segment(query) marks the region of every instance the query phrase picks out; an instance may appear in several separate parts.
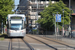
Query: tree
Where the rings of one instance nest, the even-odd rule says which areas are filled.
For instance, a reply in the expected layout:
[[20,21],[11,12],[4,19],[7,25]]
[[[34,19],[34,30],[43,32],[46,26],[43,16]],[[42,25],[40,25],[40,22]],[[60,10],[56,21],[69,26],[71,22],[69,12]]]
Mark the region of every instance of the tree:
[[14,0],[0,0],[0,24],[2,21],[3,20],[4,25],[6,20],[7,15],[13,13],[12,10],[14,7],[12,5],[14,4]]
[[60,26],[60,29],[63,23],[63,11],[62,11],[64,8],[64,24],[67,25],[65,24],[69,25],[70,19],[69,13],[71,12],[68,7],[65,7],[67,6],[63,3],[64,2],[60,0],[60,1],[55,3],[51,3],[51,0],[48,7],[44,7],[46,8],[40,13],[41,15],[41,17],[37,22],[42,25],[40,26],[45,29],[47,28],[48,31],[50,27],[51,30],[55,29],[54,28],[54,24],[55,20],[54,22],[53,12],[55,14],[57,14],[57,11],[59,15],[60,13],[62,15],[61,22],[57,24]]

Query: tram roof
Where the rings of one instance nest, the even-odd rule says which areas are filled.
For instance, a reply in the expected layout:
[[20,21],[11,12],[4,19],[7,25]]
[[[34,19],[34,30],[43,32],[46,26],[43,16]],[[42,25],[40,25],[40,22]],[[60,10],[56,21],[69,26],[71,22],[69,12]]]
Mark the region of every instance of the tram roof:
[[23,14],[8,14],[8,18],[10,16],[21,16],[25,17],[25,15]]
[[10,15],[15,15],[13,16],[18,15],[25,15],[23,14],[7,14]]

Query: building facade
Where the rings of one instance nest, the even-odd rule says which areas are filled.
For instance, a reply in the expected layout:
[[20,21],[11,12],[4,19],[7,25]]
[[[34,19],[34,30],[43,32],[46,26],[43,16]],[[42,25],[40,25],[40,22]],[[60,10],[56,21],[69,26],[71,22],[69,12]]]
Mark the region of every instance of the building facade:
[[[43,12],[45,5],[47,8],[49,4],[49,0],[30,0],[29,3],[29,10],[31,10],[27,13],[29,13],[29,28],[31,26],[35,29],[37,29],[39,26],[39,24],[37,28],[37,25],[38,23],[35,22],[41,17],[39,14],[42,10]],[[53,3],[54,3],[54,1],[50,1]]]
[[71,0],[70,3],[70,8],[73,12],[71,14],[71,25],[72,31],[74,31],[75,33],[75,0]]
[[67,8],[68,6],[71,11],[70,16],[71,16],[70,20],[71,19],[70,25],[71,31],[74,31],[75,33],[75,5],[74,7],[75,3],[75,0],[63,0],[63,1],[67,6]]
[[[47,8],[49,4],[49,0],[20,0],[20,2],[19,6],[26,6],[24,7],[18,7],[18,11],[19,9],[21,13],[26,15],[28,18],[28,27],[33,27],[30,29],[34,28],[37,28],[37,23],[36,22],[41,16],[39,14],[42,10],[43,12],[45,5]],[[74,21],[75,17],[74,18],[75,14],[75,8],[74,4],[75,6],[75,1],[73,0],[63,0],[63,1],[67,6],[67,8],[68,6],[70,10],[73,10],[72,17],[73,17],[71,22],[73,26],[74,25],[75,25]],[[60,1],[58,0],[51,0],[52,2],[53,3],[57,1]],[[71,14],[70,13],[70,15],[71,15]],[[74,29],[74,28],[73,27],[73,29]]]
[[17,7],[18,12],[16,13],[19,13],[27,15],[28,13],[28,2],[30,1],[26,0],[20,0],[19,2],[18,9]]
[[[43,12],[45,5],[47,8],[49,4],[49,0],[20,0],[20,3],[17,9],[18,9],[18,13],[21,13],[26,15],[27,19],[27,26],[29,29],[28,30],[32,31],[32,29],[37,29],[39,27],[38,23],[35,22],[41,17],[39,14],[42,10]],[[55,1],[54,0],[50,2],[54,3]],[[56,0],[57,1],[59,0]]]

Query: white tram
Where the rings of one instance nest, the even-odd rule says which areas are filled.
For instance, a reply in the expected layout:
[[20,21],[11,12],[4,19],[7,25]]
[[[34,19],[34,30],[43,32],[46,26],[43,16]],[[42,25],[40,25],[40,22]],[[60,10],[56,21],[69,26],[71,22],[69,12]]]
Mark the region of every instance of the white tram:
[[8,14],[6,23],[7,25],[7,35],[10,37],[24,37],[26,33],[26,26],[25,28],[26,24],[26,18],[24,14]]

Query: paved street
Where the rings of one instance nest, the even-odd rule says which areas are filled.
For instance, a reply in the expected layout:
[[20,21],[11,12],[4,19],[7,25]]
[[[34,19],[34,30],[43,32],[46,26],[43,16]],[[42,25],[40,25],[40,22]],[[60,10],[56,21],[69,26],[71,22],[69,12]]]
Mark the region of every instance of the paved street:
[[40,36],[44,37],[42,36],[46,37],[59,40],[62,41],[63,41],[70,44],[75,45],[75,38],[63,37],[61,35],[56,37],[57,36],[51,35],[45,35],[47,36],[43,35],[38,35]]
[[[73,0],[0,0],[0,50],[75,50],[75,37],[74,39],[75,35],[75,8],[74,4],[75,6],[75,1]],[[66,37],[63,37],[64,36]]]
[[[24,39],[30,46],[34,48],[34,50],[75,50],[75,43],[74,45],[75,40],[73,39],[66,38],[58,39],[54,39],[52,35],[51,37],[51,35],[46,37],[42,35],[26,35],[26,37],[24,37]],[[23,41],[21,38],[12,38],[12,47],[11,45],[12,50],[30,50],[26,43],[24,42]],[[6,38],[2,41],[0,41],[0,50],[9,50],[9,46],[10,38]],[[48,38],[47,39],[47,37],[48,37]],[[72,43],[71,44],[71,42],[72,42]]]
[[60,35],[56,37],[55,35],[37,35],[39,36],[46,37],[58,40],[63,41],[70,44],[75,45],[75,38],[63,37]]

